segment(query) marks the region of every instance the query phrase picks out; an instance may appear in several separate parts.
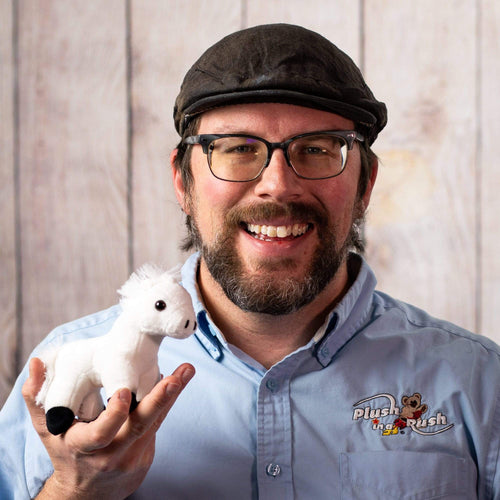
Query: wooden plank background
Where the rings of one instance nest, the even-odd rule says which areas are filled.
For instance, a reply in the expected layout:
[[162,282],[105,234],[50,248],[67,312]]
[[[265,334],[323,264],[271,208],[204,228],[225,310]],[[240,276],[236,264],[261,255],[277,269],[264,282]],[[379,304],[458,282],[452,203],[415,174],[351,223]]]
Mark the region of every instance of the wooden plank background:
[[496,323],[500,321],[500,237],[496,224],[499,211],[500,105],[500,5],[494,0],[418,0],[404,2],[393,0],[127,0],[0,0],[0,406],[34,345],[56,325],[114,304],[118,287],[133,269],[149,260],[169,266],[184,260],[177,246],[183,235],[183,221],[171,187],[168,157],[177,140],[172,121],[172,108],[183,74],[204,49],[224,35],[243,27],[272,22],[292,22],[317,30],[345,50],[360,65],[376,96],[389,106],[389,125],[375,145],[381,167],[366,231],[368,245],[367,258],[378,274],[379,288],[456,323],[500,341]]

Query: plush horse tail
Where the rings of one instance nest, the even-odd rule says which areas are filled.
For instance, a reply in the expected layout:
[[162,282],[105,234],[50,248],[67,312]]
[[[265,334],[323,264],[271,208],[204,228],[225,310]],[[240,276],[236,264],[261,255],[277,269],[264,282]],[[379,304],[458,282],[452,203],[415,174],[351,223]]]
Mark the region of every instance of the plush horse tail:
[[58,351],[57,347],[50,347],[43,351],[38,357],[41,359],[45,366],[45,379],[41,388],[36,397],[36,403],[41,406],[44,406],[48,390],[52,381],[54,377],[55,369],[54,369]]

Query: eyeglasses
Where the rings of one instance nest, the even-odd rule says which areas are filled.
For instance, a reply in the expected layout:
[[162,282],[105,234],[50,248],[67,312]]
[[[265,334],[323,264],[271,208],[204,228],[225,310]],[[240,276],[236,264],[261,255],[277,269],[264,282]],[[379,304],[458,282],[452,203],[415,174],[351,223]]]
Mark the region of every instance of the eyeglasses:
[[205,134],[190,136],[184,139],[183,143],[190,145],[201,144],[204,155],[206,154],[210,170],[215,177],[221,180],[236,182],[246,182],[256,180],[269,164],[274,150],[281,149],[284,153],[287,163],[299,177],[306,179],[325,179],[341,175],[347,163],[347,152],[352,149],[355,141],[364,142],[364,137],[356,131],[322,131],[298,135],[280,143],[271,143],[262,138],[250,135],[232,134]]

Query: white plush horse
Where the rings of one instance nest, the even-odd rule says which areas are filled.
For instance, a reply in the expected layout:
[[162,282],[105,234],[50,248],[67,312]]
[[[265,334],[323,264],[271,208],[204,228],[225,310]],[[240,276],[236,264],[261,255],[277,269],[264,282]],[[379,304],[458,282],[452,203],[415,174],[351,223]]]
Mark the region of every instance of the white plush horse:
[[151,265],[146,265],[133,274],[120,289],[122,312],[107,334],[101,337],[79,340],[46,350],[39,356],[46,368],[45,381],[37,396],[37,403],[45,407],[47,427],[55,435],[65,432],[73,423],[75,416],[81,421],[90,421],[96,418],[104,408],[100,392],[102,386],[108,398],[118,389],[129,388],[133,395],[131,412],[160,379],[157,356],[162,337],[186,338],[196,330],[195,314],[189,294],[179,283],[178,270],[164,272]]

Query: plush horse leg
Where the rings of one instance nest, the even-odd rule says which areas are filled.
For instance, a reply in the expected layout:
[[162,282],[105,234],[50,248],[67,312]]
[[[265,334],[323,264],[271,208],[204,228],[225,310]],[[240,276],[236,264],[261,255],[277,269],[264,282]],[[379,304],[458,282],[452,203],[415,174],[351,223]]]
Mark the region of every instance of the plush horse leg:
[[141,374],[138,385],[137,393],[132,392],[132,397],[129,411],[130,413],[135,410],[139,403],[151,390],[154,386],[160,379],[159,371],[156,365],[151,368],[151,369],[146,372]]
[[53,380],[48,390],[45,402],[47,428],[52,434],[57,435],[61,434],[67,431],[72,424],[81,405],[88,392],[92,390],[93,386],[87,379],[82,380],[76,373],[74,377],[64,378],[60,377]]
[[107,371],[101,371],[101,379],[103,387],[108,399],[106,400],[108,401],[116,391],[122,388],[129,388],[132,394],[132,397],[129,412],[131,412],[138,406],[137,393],[137,374],[133,373],[129,366],[124,365],[122,366],[115,366],[115,373]]
[[138,386],[137,397],[138,401],[141,401],[152,389],[160,379],[160,375],[158,367],[156,363],[147,370],[140,374]]
[[89,422],[95,420],[105,408],[100,392],[100,388],[96,387],[85,397],[83,401],[77,414],[78,419],[85,422]]

